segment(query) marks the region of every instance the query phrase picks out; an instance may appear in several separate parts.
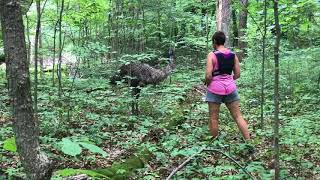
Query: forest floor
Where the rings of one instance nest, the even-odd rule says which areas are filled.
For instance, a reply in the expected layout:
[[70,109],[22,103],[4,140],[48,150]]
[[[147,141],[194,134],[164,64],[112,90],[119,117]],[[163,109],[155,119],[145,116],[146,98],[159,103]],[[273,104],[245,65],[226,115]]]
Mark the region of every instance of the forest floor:
[[[178,69],[172,76],[172,84],[168,80],[158,86],[150,86],[143,88],[139,102],[141,112],[139,116],[130,116],[130,90],[124,85],[112,88],[106,79],[93,78],[77,79],[72,86],[72,79],[65,78],[63,82],[64,90],[64,96],[59,100],[57,88],[51,86],[50,75],[44,77],[39,86],[39,116],[41,120],[41,141],[43,150],[53,159],[57,162],[56,169],[61,170],[68,168],[68,171],[57,171],[53,179],[59,179],[59,176],[81,173],[91,173],[77,169],[87,170],[106,169],[111,166],[117,168],[117,172],[112,172],[114,176],[135,179],[164,179],[170,172],[187,158],[197,152],[205,146],[221,150],[236,160],[258,179],[272,179],[273,174],[272,147],[273,91],[271,77],[266,83],[265,127],[260,130],[260,87],[259,78],[256,78],[259,73],[245,70],[253,68],[251,64],[244,64],[242,78],[238,83],[241,100],[241,108],[245,117],[248,122],[256,152],[256,159],[252,159],[247,156],[246,146],[235,124],[232,120],[225,106],[222,106],[220,118],[220,133],[219,138],[212,142],[208,129],[208,112],[207,105],[202,99],[201,79],[203,71],[192,71],[188,69]],[[281,111],[280,143],[281,147],[281,176],[286,179],[318,179],[320,175],[320,122],[319,89],[314,88],[306,82],[288,89],[286,84],[282,84]],[[247,175],[237,166],[223,155],[215,153],[202,153],[174,176],[180,179],[248,179]],[[18,161],[18,154],[2,149],[3,142],[13,136],[9,114],[9,102],[5,85],[4,72],[0,72],[0,89],[0,169],[11,175],[21,175],[21,165]],[[76,142],[91,142],[100,147],[107,153],[106,157],[83,149],[81,155],[71,156],[66,154],[62,151],[61,144],[64,137]],[[138,158],[144,165],[140,167],[119,163],[133,156]],[[99,170],[100,176],[108,176]],[[147,152],[147,156],[141,156],[142,152]],[[60,102],[61,106],[57,107]]]

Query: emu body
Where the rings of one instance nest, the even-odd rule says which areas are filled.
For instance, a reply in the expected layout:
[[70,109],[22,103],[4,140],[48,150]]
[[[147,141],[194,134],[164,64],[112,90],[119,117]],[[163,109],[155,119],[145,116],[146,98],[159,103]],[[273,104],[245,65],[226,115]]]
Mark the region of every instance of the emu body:
[[131,88],[132,86],[132,96],[135,98],[136,102],[132,102],[132,114],[137,115],[139,110],[138,109],[138,105],[137,101],[139,97],[141,89],[141,87],[151,84],[155,85],[158,84],[167,78],[172,72],[175,68],[174,55],[172,51],[170,57],[170,62],[165,68],[161,69],[157,69],[147,64],[143,63],[133,63],[125,65],[120,66],[120,72],[117,74],[111,77],[110,82],[112,84],[116,85],[117,81],[120,81],[124,79],[126,83],[128,83]]

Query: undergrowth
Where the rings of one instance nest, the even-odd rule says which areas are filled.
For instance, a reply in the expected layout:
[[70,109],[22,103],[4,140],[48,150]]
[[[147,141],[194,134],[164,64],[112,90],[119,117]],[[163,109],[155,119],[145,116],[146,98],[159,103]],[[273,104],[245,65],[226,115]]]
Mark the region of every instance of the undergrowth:
[[[256,149],[256,159],[251,159],[246,156],[246,145],[226,108],[222,106],[220,118],[220,134],[218,139],[212,142],[208,129],[208,114],[207,105],[202,99],[203,94],[196,87],[202,86],[203,68],[191,68],[196,70],[191,71],[187,66],[180,65],[172,76],[172,84],[167,80],[158,86],[150,86],[143,88],[139,102],[140,116],[130,116],[130,102],[133,100],[130,95],[130,89],[124,84],[114,87],[110,86],[107,78],[100,78],[97,71],[86,79],[76,79],[73,85],[71,79],[64,77],[63,81],[64,93],[63,98],[59,100],[57,87],[52,87],[49,73],[43,77],[39,86],[39,110],[38,115],[41,122],[41,139],[42,147],[57,163],[56,170],[61,170],[67,168],[90,170],[107,168],[116,162],[121,162],[130,157],[139,155],[141,151],[148,151],[151,160],[143,159],[144,168],[133,169],[134,173],[128,174],[131,179],[163,179],[184,160],[205,146],[219,149],[233,157],[254,176],[263,179],[273,179],[273,153],[272,149],[273,121],[273,76],[272,61],[267,64],[265,93],[266,91],[265,114],[265,127],[260,130],[260,72],[251,69],[260,69],[261,64],[251,55],[242,67],[242,78],[237,82],[241,98],[241,108],[246,119],[249,123],[251,134],[253,139],[252,143]],[[319,49],[315,48],[293,52],[288,52],[281,60],[281,84],[280,88],[281,96],[281,125],[280,129],[281,137],[281,178],[286,179],[294,178],[303,179],[314,179],[320,176],[320,142],[318,138],[320,134],[320,117],[319,95],[320,91],[317,84],[319,62],[317,60]],[[228,159],[220,154],[210,153],[202,153],[174,176],[178,179],[247,179],[246,174]],[[9,101],[7,94],[4,71],[0,71],[0,78],[1,95],[0,100],[0,146],[3,147],[5,141],[13,136],[9,114]],[[76,142],[89,142],[99,147],[108,154],[105,157],[98,153],[83,149],[80,155],[72,156],[64,153],[61,144],[63,138],[68,138]],[[22,169],[16,153],[0,148],[0,168],[10,175],[21,175]],[[301,60],[294,57],[307,50],[310,55]],[[121,169],[115,174],[125,174],[128,169]],[[59,179],[57,172],[54,179]]]

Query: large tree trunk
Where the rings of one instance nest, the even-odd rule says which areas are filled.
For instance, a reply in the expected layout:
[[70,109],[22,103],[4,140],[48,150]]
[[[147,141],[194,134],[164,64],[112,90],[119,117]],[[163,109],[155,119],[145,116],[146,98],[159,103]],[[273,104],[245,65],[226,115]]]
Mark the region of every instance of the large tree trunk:
[[238,34],[239,36],[238,47],[240,50],[239,54],[238,55],[239,60],[242,61],[242,60],[245,56],[246,52],[247,44],[244,39],[246,30],[247,29],[247,25],[248,9],[247,11],[248,5],[248,0],[240,0],[240,1],[242,8],[239,17],[239,30]]
[[4,50],[6,57],[8,73],[9,94],[11,99],[12,106],[13,128],[16,138],[18,152],[23,166],[29,179],[34,180],[42,180],[49,179],[51,175],[50,169],[49,167],[50,163],[47,157],[40,152],[39,137],[39,130],[38,123],[34,115],[32,104],[30,84],[29,65],[27,61],[27,55],[23,21],[19,1],[15,0],[1,0],[0,4],[1,22],[3,27],[4,43]]
[[274,14],[275,20],[276,36],[276,40],[274,48],[274,55],[275,71],[274,92],[274,104],[275,108],[274,113],[274,142],[275,158],[274,156],[275,162],[275,167],[274,165],[275,171],[275,180],[281,179],[280,178],[280,171],[279,158],[280,154],[279,139],[279,127],[280,123],[279,116],[279,56],[280,36],[281,32],[280,28],[278,6],[278,0],[274,0]]
[[231,45],[230,35],[231,33],[231,21],[232,13],[231,4],[231,0],[217,0],[216,7],[216,23],[217,31],[222,31],[226,34],[227,38],[227,40],[225,44],[226,47],[230,47]]

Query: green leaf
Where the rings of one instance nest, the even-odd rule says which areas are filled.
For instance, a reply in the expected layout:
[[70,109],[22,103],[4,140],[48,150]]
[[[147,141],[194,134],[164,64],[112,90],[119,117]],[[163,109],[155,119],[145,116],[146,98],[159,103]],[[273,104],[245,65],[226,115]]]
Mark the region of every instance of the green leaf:
[[124,169],[118,169],[116,172],[116,174],[125,174],[127,171]]
[[97,146],[92,144],[81,142],[79,144],[90,151],[90,152],[95,153],[101,154],[104,158],[105,156],[106,158],[107,154],[104,150]]
[[64,170],[60,170],[56,172],[57,175],[63,177],[71,176],[79,174],[85,174],[91,177],[97,177],[104,178],[108,178],[108,177],[102,174],[96,172],[92,170],[88,170],[76,169],[62,169]]
[[67,154],[68,155],[74,156],[79,155],[82,151],[82,150],[78,143],[73,142],[69,139],[65,138],[63,138],[61,143],[62,147],[61,149],[63,153]]
[[11,138],[5,140],[4,142],[3,149],[11,152],[17,152],[17,148],[16,144],[15,137],[11,137]]

